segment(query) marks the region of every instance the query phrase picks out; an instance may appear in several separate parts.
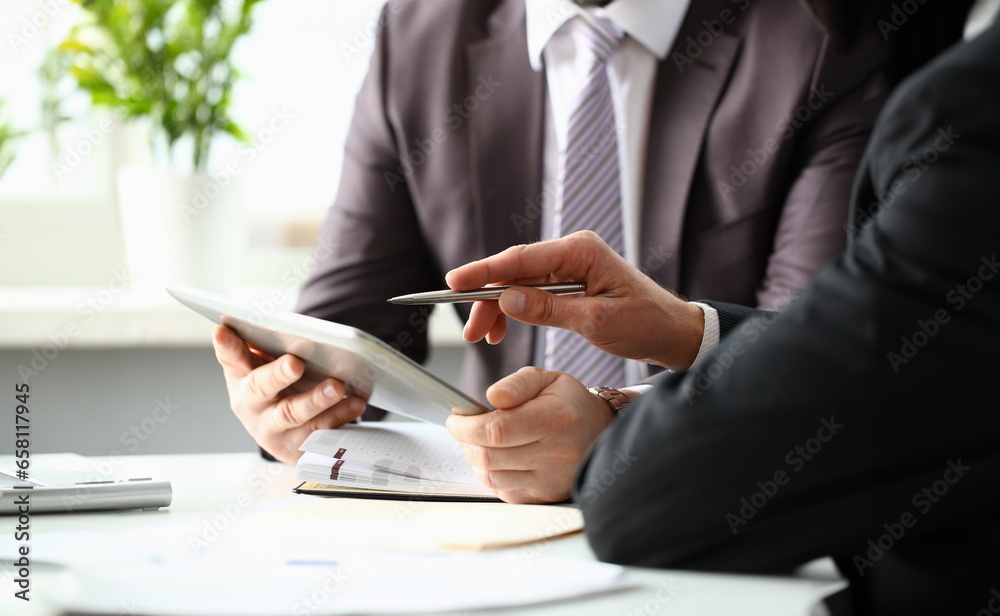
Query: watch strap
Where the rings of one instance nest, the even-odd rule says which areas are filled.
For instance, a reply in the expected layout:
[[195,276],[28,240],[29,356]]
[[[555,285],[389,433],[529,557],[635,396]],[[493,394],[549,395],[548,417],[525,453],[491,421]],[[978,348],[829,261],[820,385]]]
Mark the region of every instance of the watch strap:
[[606,402],[615,416],[622,416],[623,410],[631,401],[627,395],[619,390],[608,386],[595,386],[587,389],[592,393],[596,395]]

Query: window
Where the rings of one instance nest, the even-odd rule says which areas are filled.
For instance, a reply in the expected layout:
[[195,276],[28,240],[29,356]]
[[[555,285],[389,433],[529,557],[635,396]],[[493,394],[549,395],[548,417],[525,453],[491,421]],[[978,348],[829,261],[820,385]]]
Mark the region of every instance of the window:
[[[288,259],[302,259],[335,194],[342,160],[342,148],[356,92],[365,73],[382,1],[327,2],[320,0],[284,0],[259,4],[252,30],[236,49],[236,62],[246,77],[236,90],[234,116],[257,139],[254,146],[242,146],[222,138],[214,144],[209,168],[222,169],[235,162],[244,183],[252,259],[244,283],[262,285],[277,283],[276,275],[287,267]],[[55,93],[65,111],[76,118],[59,125],[55,133],[43,129],[43,101],[52,94],[39,73],[46,55],[83,16],[82,8],[66,0],[0,3],[0,97],[7,101],[2,115],[29,133],[16,144],[17,157],[0,182],[0,286],[81,286],[105,284],[108,272],[123,264],[121,233],[118,220],[116,178],[118,168],[147,154],[148,145],[133,127],[120,122],[113,111],[90,108],[87,96],[74,90]]]

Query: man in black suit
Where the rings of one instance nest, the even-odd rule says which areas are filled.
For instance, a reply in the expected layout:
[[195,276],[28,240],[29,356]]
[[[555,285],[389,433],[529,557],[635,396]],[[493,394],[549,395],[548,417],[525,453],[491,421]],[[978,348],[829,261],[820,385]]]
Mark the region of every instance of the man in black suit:
[[[832,555],[850,584],[858,614],[979,614],[1000,612],[1000,499],[994,497],[1000,477],[1000,427],[995,383],[1000,360],[1000,24],[976,39],[943,55],[897,90],[877,123],[856,185],[850,245],[783,314],[773,315],[715,302],[722,334],[718,348],[689,370],[668,375],[621,414],[586,455],[575,477],[574,496],[585,514],[588,539],[600,559],[632,565],[779,574],[817,557]],[[498,304],[505,313],[531,323],[570,326],[610,352],[667,365],[685,365],[697,351],[685,336],[672,345],[672,335],[703,327],[682,300],[661,293],[588,234],[565,239],[516,248],[452,272],[448,282],[456,287],[549,274],[558,279],[583,278],[588,282],[587,298],[557,298],[532,290],[507,291]],[[568,490],[545,481],[565,481],[565,471],[546,476],[545,467],[568,467],[590,432],[564,437],[530,417],[557,414],[576,404],[579,414],[612,414],[568,376],[528,368],[496,384],[489,395],[499,411],[481,417],[451,417],[448,427],[470,446],[468,455],[486,483],[514,500],[540,500]],[[473,316],[475,333],[504,327],[496,307],[481,303]]]

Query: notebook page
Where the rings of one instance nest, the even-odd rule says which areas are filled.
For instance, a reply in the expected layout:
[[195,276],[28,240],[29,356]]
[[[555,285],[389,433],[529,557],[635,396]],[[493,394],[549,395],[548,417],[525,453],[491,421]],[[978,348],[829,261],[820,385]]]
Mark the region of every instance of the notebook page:
[[455,494],[493,496],[493,492],[480,483],[460,483],[445,481],[434,478],[417,478],[400,475],[364,464],[339,460],[311,452],[305,452],[299,462],[296,471],[296,478],[319,483],[355,488],[361,488],[425,494]]
[[442,427],[421,422],[393,422],[348,424],[336,429],[314,431],[299,449],[307,452],[316,453],[347,461],[365,464],[400,475],[411,477],[476,485],[480,483],[460,451],[458,442]]

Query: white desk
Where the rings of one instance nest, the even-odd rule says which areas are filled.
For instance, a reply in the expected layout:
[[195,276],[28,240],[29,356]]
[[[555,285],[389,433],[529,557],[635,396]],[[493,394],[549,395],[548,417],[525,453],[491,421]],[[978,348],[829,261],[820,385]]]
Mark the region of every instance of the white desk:
[[[710,614],[780,616],[825,614],[821,598],[843,587],[842,582],[817,569],[810,575],[797,578],[779,578],[721,575],[629,568],[626,573],[627,579],[640,583],[641,587],[573,600],[556,602],[512,610],[487,610],[484,614],[519,614],[545,616],[598,615]],[[92,532],[96,543],[101,541],[101,533],[158,524],[192,514],[212,514],[237,501],[244,507],[287,499],[292,488],[298,484],[291,467],[265,462],[253,453],[161,456],[132,456],[110,461],[118,473],[171,480],[173,487],[173,503],[169,509],[156,512],[114,512],[66,515],[60,514],[32,514],[31,533],[36,538],[47,533],[72,530]],[[59,593],[65,573],[33,564],[31,581],[33,600],[29,603],[13,599],[11,565],[0,563],[0,613],[30,616],[50,616],[57,613],[46,601]],[[585,559],[594,559],[584,537],[578,534],[537,545],[539,554]],[[13,535],[16,518],[0,516],[0,532],[6,539]],[[210,477],[200,473],[199,468],[216,469]],[[392,508],[394,501],[373,501]],[[223,477],[236,479],[226,482],[218,482]]]

